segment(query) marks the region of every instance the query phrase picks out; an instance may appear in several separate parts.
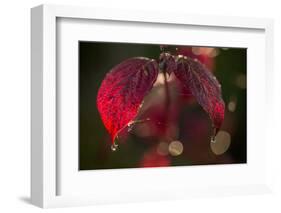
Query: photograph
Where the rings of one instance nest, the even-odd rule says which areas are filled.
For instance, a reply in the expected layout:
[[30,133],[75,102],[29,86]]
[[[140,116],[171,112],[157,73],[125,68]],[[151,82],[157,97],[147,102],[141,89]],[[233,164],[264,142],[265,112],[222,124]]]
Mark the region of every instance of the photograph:
[[79,170],[117,169],[132,168],[211,165],[226,164],[240,164],[247,163],[247,48],[218,47],[166,44],[150,44],[85,41],[81,40],[78,44],[78,54],[79,88],[78,99],[79,111],[78,115],[79,127],[78,149],[79,159]]

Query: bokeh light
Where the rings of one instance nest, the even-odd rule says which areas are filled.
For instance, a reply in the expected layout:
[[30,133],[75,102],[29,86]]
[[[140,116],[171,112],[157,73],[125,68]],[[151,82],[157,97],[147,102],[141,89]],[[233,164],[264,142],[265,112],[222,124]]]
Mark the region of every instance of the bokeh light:
[[210,143],[211,149],[215,155],[220,155],[224,153],[229,149],[231,142],[231,135],[226,131],[220,130],[222,131],[219,131],[216,137],[216,142],[214,143]]
[[157,153],[160,155],[168,155],[169,153],[169,144],[166,142],[160,142],[157,147]]
[[241,74],[237,76],[236,80],[236,84],[239,88],[244,89],[246,89],[246,75],[245,74]]
[[183,152],[183,144],[179,141],[172,141],[169,145],[169,153],[173,156],[178,156],[182,154]]

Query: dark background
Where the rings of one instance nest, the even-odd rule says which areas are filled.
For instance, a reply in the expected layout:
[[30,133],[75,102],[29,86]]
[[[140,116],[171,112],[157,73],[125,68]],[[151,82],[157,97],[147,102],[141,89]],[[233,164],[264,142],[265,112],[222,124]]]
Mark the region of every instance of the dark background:
[[[159,45],[143,44],[111,43],[79,41],[79,168],[82,170],[120,168],[131,168],[149,166],[168,166],[214,164],[239,163],[246,163],[246,53],[246,49],[234,48],[215,48],[217,54],[203,58],[199,58],[208,55],[203,52],[194,54],[192,47],[187,47],[179,46],[188,56],[201,59],[214,74],[222,85],[223,98],[226,104],[225,120],[221,130],[228,132],[231,137],[231,144],[227,151],[221,155],[217,155],[212,152],[210,148],[211,123],[207,115],[197,103],[187,104],[181,112],[178,128],[177,140],[182,142],[184,149],[182,154],[175,156],[169,154],[161,155],[154,151],[161,141],[161,139],[140,137],[133,132],[129,134],[120,141],[119,149],[113,153],[110,148],[110,138],[100,118],[96,105],[96,100],[97,92],[102,81],[106,74],[110,69],[124,60],[131,57],[141,56],[158,59],[160,52]],[[176,46],[168,46],[167,49],[176,54]],[[232,108],[228,108],[230,101],[232,104]]]

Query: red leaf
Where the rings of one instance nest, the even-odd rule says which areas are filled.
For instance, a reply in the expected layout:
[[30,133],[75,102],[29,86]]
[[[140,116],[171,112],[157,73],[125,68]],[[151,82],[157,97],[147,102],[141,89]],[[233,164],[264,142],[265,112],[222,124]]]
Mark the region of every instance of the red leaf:
[[158,64],[153,60],[141,57],[136,57],[125,60],[113,68],[106,76],[99,89],[97,97],[97,107],[104,125],[110,134],[113,144],[119,132],[132,123],[136,117],[141,106],[144,98],[151,89],[158,75]]
[[224,102],[221,96],[221,87],[215,76],[200,63],[190,58],[186,57],[176,57],[177,68],[174,72],[177,77],[186,88],[190,91],[197,101],[209,115],[213,123],[213,126],[215,130],[214,134],[216,135],[217,132],[221,126],[224,118],[224,111],[225,107]]

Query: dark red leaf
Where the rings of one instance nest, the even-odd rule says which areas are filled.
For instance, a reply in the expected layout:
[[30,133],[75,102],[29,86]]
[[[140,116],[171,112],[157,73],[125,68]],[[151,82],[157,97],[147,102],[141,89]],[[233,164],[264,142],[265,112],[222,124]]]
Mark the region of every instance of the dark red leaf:
[[113,144],[119,132],[129,125],[133,123],[142,104],[144,98],[151,89],[158,75],[158,64],[153,60],[141,57],[127,59],[113,68],[106,76],[100,86],[97,97],[97,107],[104,125],[110,134]]
[[211,72],[206,69],[206,67],[199,62],[187,57],[181,57],[179,56],[176,58],[177,68],[174,72],[177,77],[186,88],[190,91],[197,101],[209,115],[213,123],[213,127],[215,128],[215,135],[221,126],[224,118],[224,113],[225,105],[223,100],[221,96],[221,87],[215,76]]

